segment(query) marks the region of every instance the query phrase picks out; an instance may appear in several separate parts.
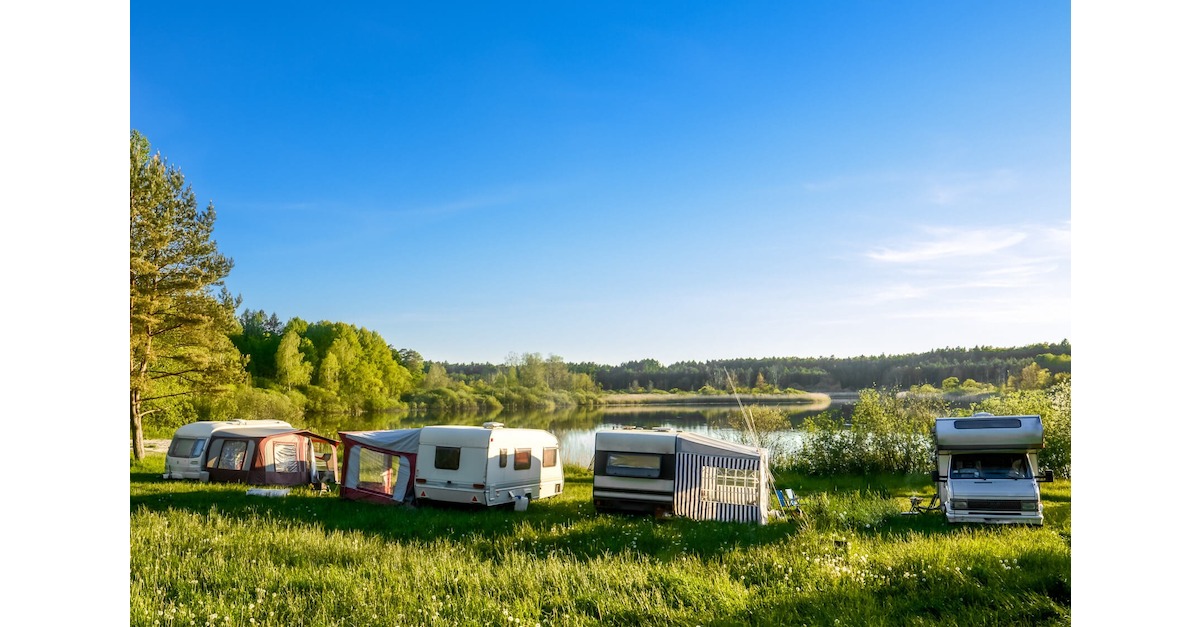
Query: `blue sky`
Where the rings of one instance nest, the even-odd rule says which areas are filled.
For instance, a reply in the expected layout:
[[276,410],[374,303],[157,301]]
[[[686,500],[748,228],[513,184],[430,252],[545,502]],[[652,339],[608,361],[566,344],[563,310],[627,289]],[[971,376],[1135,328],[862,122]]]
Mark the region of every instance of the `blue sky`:
[[904,353],[949,346],[1009,346],[1071,338],[1071,16],[1068,2],[658,3],[498,3],[358,8],[322,3],[130,3],[130,123],[187,176],[199,199],[217,207],[217,244],[236,264],[226,283],[251,308],[311,320],[341,320],[378,331],[395,347],[413,348],[431,360],[497,362],[522,351],[611,364],[649,357],[668,363],[687,359]]

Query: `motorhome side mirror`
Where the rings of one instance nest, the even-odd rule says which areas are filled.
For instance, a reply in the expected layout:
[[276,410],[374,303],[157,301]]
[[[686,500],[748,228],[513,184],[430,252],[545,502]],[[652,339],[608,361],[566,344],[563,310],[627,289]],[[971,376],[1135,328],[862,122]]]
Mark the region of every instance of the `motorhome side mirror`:
[[941,478],[941,477],[938,472],[939,471],[935,470],[931,472],[931,478],[934,483],[940,482]]
[[1054,482],[1054,470],[1045,470],[1044,473],[1044,482]]

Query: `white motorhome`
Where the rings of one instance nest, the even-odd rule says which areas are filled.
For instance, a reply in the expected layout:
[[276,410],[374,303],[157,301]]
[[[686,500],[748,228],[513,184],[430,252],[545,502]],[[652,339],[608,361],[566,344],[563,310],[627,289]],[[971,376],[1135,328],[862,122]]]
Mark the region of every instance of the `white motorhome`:
[[554,435],[544,430],[504,428],[502,423],[488,422],[481,427],[459,426],[425,426],[420,431],[414,485],[415,499],[490,506],[513,504],[520,507],[535,499],[552,497],[561,493],[563,486],[563,472],[559,454],[559,441]]
[[1040,416],[996,416],[984,412],[968,417],[935,419],[935,434],[938,467],[933,476],[948,522],[1015,523],[1042,525],[1044,518],[1039,481],[1053,481],[1053,471],[1039,469],[1038,453],[1044,446],[1044,431]]
[[693,519],[764,523],[768,520],[770,475],[767,450],[716,439],[694,433],[658,428],[653,431],[623,429],[596,432],[593,489],[593,502],[597,511],[623,511],[662,514],[668,513]]
[[274,427],[292,427],[289,423],[279,420],[244,420],[239,419],[224,421],[201,421],[182,426],[175,433],[168,450],[163,479],[198,479],[202,481],[208,481],[208,474],[204,469],[204,454],[213,432],[223,428],[243,426]]

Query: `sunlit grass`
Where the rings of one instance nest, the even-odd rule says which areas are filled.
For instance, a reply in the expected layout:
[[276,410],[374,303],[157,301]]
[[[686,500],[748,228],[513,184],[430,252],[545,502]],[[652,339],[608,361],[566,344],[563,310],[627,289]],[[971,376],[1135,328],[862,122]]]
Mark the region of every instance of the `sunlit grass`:
[[530,504],[528,511],[391,507],[349,502],[300,487],[281,499],[247,496],[245,486],[162,481],[162,455],[131,465],[131,625],[567,625],[622,624],[996,625],[1070,623],[1070,484],[1046,484],[1047,524],[1044,528],[979,526],[951,527],[938,515],[903,516],[911,492],[933,493],[915,477],[811,481],[781,476],[780,487],[797,487],[807,516],[802,521],[782,520],[763,526],[594,514],[589,473],[569,466],[564,495]]

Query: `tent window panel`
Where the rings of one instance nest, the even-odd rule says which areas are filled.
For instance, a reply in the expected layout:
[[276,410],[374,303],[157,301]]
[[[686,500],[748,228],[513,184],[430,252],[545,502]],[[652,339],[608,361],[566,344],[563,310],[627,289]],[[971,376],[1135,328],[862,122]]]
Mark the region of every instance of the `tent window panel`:
[[435,468],[440,469],[459,470],[460,462],[461,447],[447,447],[439,446],[435,448],[434,463]]
[[705,501],[732,504],[757,504],[759,495],[759,484],[757,471],[753,469],[734,469],[706,466],[701,468],[701,499]]
[[508,448],[500,448],[499,451],[499,467],[503,468],[507,467],[508,463]]
[[202,453],[205,440],[192,438],[176,438],[172,441],[167,456],[181,458],[192,458],[199,457]]
[[273,444],[273,454],[274,472],[291,473],[300,472],[299,463],[297,457],[297,447],[295,443],[283,443],[277,442]]
[[525,470],[531,468],[531,449],[525,448],[526,449],[516,448],[514,454],[514,470]]
[[391,496],[393,492],[396,475],[397,459],[391,455],[368,449],[361,449],[359,457],[357,484],[358,489]]
[[332,444],[326,442],[314,440],[312,441],[314,453],[314,464],[318,472],[324,472],[333,471],[334,467],[332,463],[334,456],[334,448]]
[[217,468],[221,469],[236,470],[241,470],[245,459],[248,446],[247,440],[225,440],[220,453]]
[[555,467],[557,464],[557,457],[558,449],[554,447],[548,447],[543,449],[543,468]]

